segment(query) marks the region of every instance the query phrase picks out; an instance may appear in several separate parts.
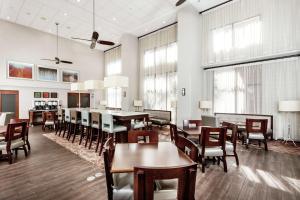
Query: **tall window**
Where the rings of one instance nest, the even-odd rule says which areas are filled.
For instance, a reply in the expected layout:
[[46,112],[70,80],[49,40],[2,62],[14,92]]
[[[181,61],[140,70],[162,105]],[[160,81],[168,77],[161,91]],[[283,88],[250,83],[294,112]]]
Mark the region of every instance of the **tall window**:
[[222,70],[214,72],[214,108],[215,112],[236,113],[242,113],[259,114],[261,111],[261,100],[262,96],[261,91],[262,90],[261,83],[261,66],[249,66],[247,67],[240,67],[232,69]]
[[[121,47],[118,47],[106,52],[105,53],[105,66],[106,76],[110,76],[119,75],[122,73],[121,52]],[[122,89],[120,88],[107,88],[107,106],[113,108],[121,108]]]

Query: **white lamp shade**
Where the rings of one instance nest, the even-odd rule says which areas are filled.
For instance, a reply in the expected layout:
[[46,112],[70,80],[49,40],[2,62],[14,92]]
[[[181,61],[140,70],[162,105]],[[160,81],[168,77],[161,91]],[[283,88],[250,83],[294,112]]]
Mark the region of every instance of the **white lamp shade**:
[[88,80],[84,82],[84,88],[87,90],[100,90],[104,88],[104,84],[103,81],[99,80]]
[[199,104],[200,109],[211,109],[212,107],[212,101],[202,100],[204,101],[200,101]]
[[107,101],[106,100],[102,100],[101,102],[100,100],[100,105],[102,106],[106,106],[107,105]]
[[292,100],[288,101],[280,101],[279,104],[279,111],[286,112],[299,112],[300,110],[300,101]]
[[82,83],[71,83],[71,91],[84,91],[85,89],[84,84]]
[[105,77],[104,80],[104,87],[107,88],[115,87],[124,88],[128,87],[129,84],[128,77],[122,76],[108,76],[110,77]]
[[171,108],[177,108],[177,101],[175,100],[176,101],[171,101]]
[[133,103],[135,107],[142,107],[143,105],[143,101],[141,100],[134,100],[134,103]]

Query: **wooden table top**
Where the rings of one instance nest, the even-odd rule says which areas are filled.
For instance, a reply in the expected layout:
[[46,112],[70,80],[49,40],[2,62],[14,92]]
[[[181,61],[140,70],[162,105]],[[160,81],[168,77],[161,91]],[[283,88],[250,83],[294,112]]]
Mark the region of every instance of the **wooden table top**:
[[115,150],[114,158],[112,164],[111,172],[116,173],[133,172],[135,166],[144,166],[156,168],[163,167],[173,167],[187,165],[194,163],[190,158],[176,147],[174,143],[168,142],[160,142],[156,144],[147,144],[129,143],[117,144]]
[[186,134],[192,136],[196,136],[201,135],[201,131],[202,127],[211,127],[209,126],[201,126],[193,127],[189,128],[189,127],[178,126],[177,129],[178,127],[179,131],[182,131]]

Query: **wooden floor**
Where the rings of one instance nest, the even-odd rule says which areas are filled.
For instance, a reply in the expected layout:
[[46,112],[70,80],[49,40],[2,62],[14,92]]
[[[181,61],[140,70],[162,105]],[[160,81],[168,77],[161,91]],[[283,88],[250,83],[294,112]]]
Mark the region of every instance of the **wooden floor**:
[[[107,199],[106,194],[105,176],[98,178],[94,181],[90,182],[86,181],[87,177],[93,175],[97,172],[87,161],[81,159],[72,153],[41,135],[40,127],[31,128],[30,139],[32,146],[32,151],[29,157],[25,158],[23,152],[19,152],[18,158],[11,166],[5,161],[0,161],[0,200],[27,200],[31,199],[44,200],[101,200]],[[210,165],[205,174],[198,171],[196,186],[196,199],[203,200],[209,199],[213,200],[224,199],[267,199],[274,200],[278,199],[287,200],[296,200],[300,199],[300,156],[279,153],[270,151],[266,152],[262,149],[252,148],[245,150],[243,146],[239,146],[240,167],[236,167],[233,158],[228,159],[228,173],[224,173],[222,166]]]

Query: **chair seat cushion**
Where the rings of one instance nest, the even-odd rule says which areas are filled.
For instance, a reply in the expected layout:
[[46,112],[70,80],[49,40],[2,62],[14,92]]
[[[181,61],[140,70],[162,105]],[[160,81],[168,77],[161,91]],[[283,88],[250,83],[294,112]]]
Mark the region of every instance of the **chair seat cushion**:
[[47,122],[46,120],[44,124],[47,125],[54,125],[54,121],[50,120],[47,120]]
[[177,198],[177,190],[158,190],[160,191],[155,191],[154,194],[154,200],[176,200]]
[[81,120],[77,120],[77,123],[76,120],[71,120],[71,123],[76,124],[80,124],[81,122]]
[[[212,156],[210,157],[217,156],[223,156],[223,152],[222,147],[206,147],[205,150],[204,156]],[[197,147],[199,148],[199,152],[202,156],[202,148],[201,146]]]
[[123,187],[118,189],[113,189],[113,200],[133,200],[133,188],[129,185],[127,185]]
[[145,128],[145,126],[144,122],[136,122],[132,124],[133,129],[136,129]]
[[[21,147],[24,145],[24,141],[22,139],[19,139],[11,141],[11,146],[10,148],[11,150],[14,149]],[[6,150],[6,148],[7,142],[2,141],[1,143],[0,141],[0,150]]]
[[129,185],[132,189],[133,188],[134,182],[134,177],[133,173],[115,173],[111,174],[113,175],[113,180],[115,188],[116,189],[121,189]]
[[233,152],[234,148],[233,143],[232,143],[228,141],[226,141],[225,147],[226,155],[233,155]]
[[170,179],[168,180],[156,180],[155,183],[158,191],[159,190],[170,190],[177,189],[178,187],[178,179]]
[[263,140],[264,139],[264,135],[261,133],[249,133],[249,139],[259,140]]
[[102,129],[104,132],[111,133],[124,132],[128,131],[127,130],[127,127],[125,126],[118,125],[114,125],[113,130],[113,132],[111,132],[110,128],[108,127],[103,127]]

